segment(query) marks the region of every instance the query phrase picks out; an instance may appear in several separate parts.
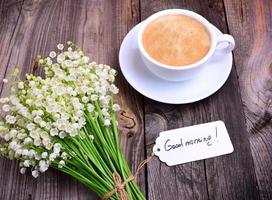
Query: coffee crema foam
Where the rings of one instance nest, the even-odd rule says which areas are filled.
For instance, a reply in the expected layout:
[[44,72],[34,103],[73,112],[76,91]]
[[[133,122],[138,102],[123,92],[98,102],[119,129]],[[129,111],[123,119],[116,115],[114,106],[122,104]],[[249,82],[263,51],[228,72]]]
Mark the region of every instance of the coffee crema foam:
[[156,19],[149,24],[148,24],[143,33],[142,41],[144,48],[150,57],[161,63],[168,65],[175,66],[182,66],[191,64],[196,62],[202,59],[208,52],[210,47],[211,41],[210,35],[208,31],[205,26],[195,19],[184,15],[165,15],[167,16],[162,16]]

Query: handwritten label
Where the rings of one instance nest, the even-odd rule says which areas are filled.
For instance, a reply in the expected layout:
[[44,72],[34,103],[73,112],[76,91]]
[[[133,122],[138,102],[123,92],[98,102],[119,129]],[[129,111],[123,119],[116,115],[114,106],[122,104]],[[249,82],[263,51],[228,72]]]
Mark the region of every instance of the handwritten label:
[[223,121],[216,121],[213,122],[182,128],[161,132],[159,136],[156,140],[156,144],[154,145],[153,150],[160,160],[170,166],[209,158],[226,154],[232,153],[234,149],[230,139],[225,125]]

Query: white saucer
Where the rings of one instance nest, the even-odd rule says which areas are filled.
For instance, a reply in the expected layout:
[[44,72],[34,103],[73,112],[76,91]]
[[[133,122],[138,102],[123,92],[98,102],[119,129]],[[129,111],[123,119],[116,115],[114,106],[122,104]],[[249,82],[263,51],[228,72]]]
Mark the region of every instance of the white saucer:
[[[232,66],[232,53],[223,56],[215,55],[209,60],[205,69],[195,78],[187,81],[179,82],[172,82],[161,79],[150,72],[141,59],[137,46],[137,35],[141,23],[128,32],[121,45],[119,53],[119,61],[122,73],[131,86],[141,94],[149,98],[160,102],[174,104],[182,104],[195,102],[205,98],[216,92],[226,81],[230,73]],[[221,32],[215,27],[214,27],[219,35]]]

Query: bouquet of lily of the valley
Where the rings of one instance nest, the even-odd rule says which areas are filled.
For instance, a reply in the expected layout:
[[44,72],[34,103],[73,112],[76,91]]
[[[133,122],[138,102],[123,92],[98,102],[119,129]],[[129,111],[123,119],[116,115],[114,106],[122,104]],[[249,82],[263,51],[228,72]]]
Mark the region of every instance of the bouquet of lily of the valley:
[[119,135],[115,113],[121,107],[113,102],[113,96],[118,93],[118,89],[114,84],[116,71],[107,65],[90,62],[89,57],[85,56],[80,48],[71,42],[67,42],[67,47],[61,44],[57,45],[57,52],[51,51],[48,58],[38,58],[37,62],[39,66],[43,67],[45,74],[44,78],[30,74],[26,74],[26,80],[21,80],[17,77],[18,71],[8,78],[3,80],[5,84],[9,84],[10,92],[7,97],[0,98],[1,115],[0,122],[0,134],[1,140],[0,153],[10,159],[15,159],[19,161],[20,171],[23,175],[29,169],[35,178],[51,167],[68,174],[75,178],[99,195],[103,199],[125,199],[138,200],[145,199],[135,182],[119,144]]

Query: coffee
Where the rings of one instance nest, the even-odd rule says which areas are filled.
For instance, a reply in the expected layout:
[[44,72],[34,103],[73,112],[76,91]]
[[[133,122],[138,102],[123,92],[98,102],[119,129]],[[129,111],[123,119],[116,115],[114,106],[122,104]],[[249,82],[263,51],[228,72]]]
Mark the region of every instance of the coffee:
[[172,15],[168,15],[162,16],[156,19],[149,24],[148,24],[143,33],[142,38],[143,46],[148,55],[157,61],[164,64],[174,66],[182,66],[191,64],[196,62],[202,59],[208,52],[210,47],[211,41],[210,35],[208,31],[205,26],[195,19],[191,17],[184,15],[180,15],[174,14]]

